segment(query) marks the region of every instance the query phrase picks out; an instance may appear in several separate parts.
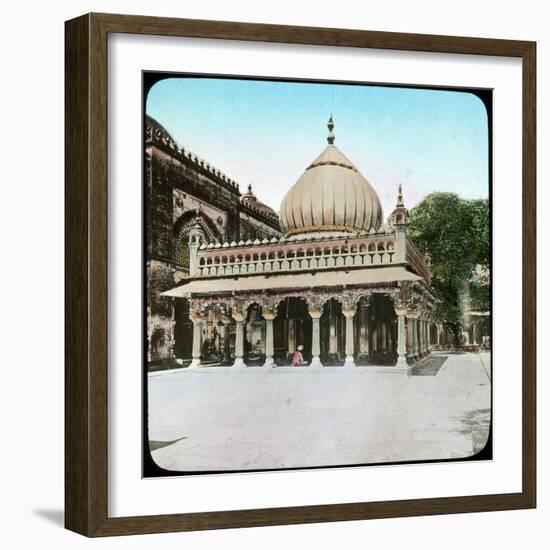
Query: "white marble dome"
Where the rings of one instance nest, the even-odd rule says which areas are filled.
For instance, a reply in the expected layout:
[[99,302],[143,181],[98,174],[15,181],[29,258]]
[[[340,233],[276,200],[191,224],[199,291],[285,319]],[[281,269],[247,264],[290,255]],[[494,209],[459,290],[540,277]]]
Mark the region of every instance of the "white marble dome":
[[347,157],[334,145],[333,124],[331,116],[328,124],[329,132],[328,145],[318,158],[312,162],[283,199],[280,210],[280,218],[282,229],[287,237],[304,233],[330,232],[338,234],[343,233],[357,233],[379,228],[382,223],[382,210],[378,196],[370,184]]

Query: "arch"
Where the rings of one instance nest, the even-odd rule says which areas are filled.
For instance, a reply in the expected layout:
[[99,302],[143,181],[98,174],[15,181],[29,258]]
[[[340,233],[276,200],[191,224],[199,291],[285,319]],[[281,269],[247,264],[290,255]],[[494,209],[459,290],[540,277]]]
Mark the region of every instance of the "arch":
[[176,264],[180,269],[189,270],[189,237],[191,230],[200,230],[202,239],[210,242],[221,241],[221,236],[213,220],[209,218],[202,213],[195,210],[189,210],[180,216],[174,225],[174,229],[173,234],[174,238],[173,243],[173,257]]

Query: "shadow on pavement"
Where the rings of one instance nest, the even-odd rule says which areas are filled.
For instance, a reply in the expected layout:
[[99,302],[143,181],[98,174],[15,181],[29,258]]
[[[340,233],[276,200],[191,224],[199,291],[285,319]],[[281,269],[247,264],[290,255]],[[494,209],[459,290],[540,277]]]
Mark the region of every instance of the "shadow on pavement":
[[172,440],[168,441],[149,441],[149,445],[150,451],[153,451],[173,444],[181,440],[186,439],[186,436]]
[[411,369],[411,375],[416,376],[436,376],[438,372],[447,359],[447,356],[434,356],[420,365],[416,366]]

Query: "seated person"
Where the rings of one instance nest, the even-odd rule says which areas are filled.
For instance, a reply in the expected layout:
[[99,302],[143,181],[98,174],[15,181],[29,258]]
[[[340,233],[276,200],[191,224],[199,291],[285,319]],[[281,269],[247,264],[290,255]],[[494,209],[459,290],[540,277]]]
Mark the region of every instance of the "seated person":
[[291,362],[291,366],[296,366],[307,365],[307,362],[304,361],[302,353],[303,347],[304,346],[300,345],[296,348],[298,349],[293,353]]

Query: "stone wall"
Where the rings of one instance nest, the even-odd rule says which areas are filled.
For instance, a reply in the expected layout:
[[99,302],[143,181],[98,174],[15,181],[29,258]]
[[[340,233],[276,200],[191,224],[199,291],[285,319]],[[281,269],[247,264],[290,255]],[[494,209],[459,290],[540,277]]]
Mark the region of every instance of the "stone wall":
[[174,337],[174,305],[171,298],[162,297],[161,293],[173,287],[176,268],[177,246],[186,235],[179,233],[186,220],[200,216],[207,237],[222,241],[239,241],[241,237],[241,218],[248,232],[255,230],[260,234],[278,234],[277,222],[259,212],[250,211],[241,204],[238,185],[205,161],[180,148],[165,130],[155,120],[146,117],[146,135],[144,183],[145,197],[145,238],[147,286],[146,298],[147,316],[148,362],[150,366],[159,366],[173,359]]
[[157,260],[148,260],[147,265],[147,329],[148,351],[147,358],[149,362],[155,363],[170,358],[172,352],[174,335],[173,330],[173,306],[171,298],[160,296],[162,292],[173,286],[173,278],[174,268],[169,263]]

